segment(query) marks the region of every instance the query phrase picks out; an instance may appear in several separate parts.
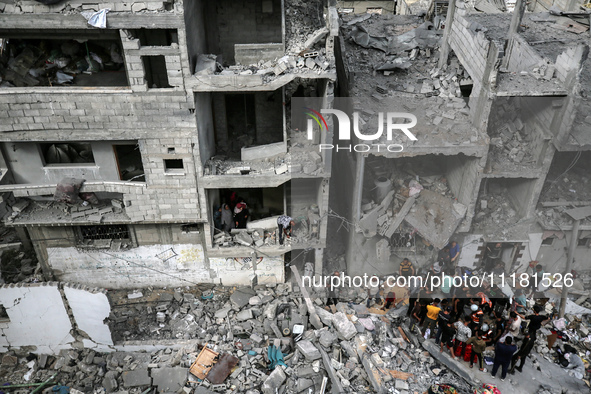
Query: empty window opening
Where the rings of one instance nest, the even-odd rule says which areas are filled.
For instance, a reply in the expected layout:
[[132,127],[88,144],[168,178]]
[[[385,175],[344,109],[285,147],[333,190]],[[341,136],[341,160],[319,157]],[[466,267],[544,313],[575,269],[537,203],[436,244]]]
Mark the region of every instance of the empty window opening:
[[145,74],[145,78],[147,82],[149,88],[169,88],[172,86],[169,85],[167,72],[165,58],[164,56],[143,56],[142,59]]
[[138,144],[127,144],[123,145],[114,145],[113,148],[115,153],[120,179],[126,181],[145,182],[145,177],[142,159]]
[[140,46],[169,46],[174,43],[178,45],[178,34],[176,29],[137,29],[131,31],[132,36],[140,40]]
[[90,164],[95,162],[91,146],[91,144],[85,143],[71,142],[73,143],[46,143],[40,144],[40,146],[43,156],[44,161],[46,165],[65,164]]
[[587,237],[583,238],[580,238],[578,241],[578,246],[582,246],[585,247],[589,245],[591,238]]
[[542,240],[542,245],[546,245],[549,246],[553,245],[555,238],[556,237],[549,237]]
[[19,38],[40,35],[36,33],[29,33],[25,31],[17,38],[2,38],[5,47],[0,56],[0,87],[21,87],[44,86],[56,87],[73,85],[78,86],[104,87],[109,86],[129,86],[124,64],[124,59],[119,36],[114,32],[104,32],[92,34],[101,38],[86,38],[90,33],[86,34],[82,32],[68,31],[70,37],[80,37],[84,42],[64,38],[67,34],[51,33],[49,37],[27,38]]
[[165,171],[168,172],[176,172],[174,173],[184,172],[184,167],[183,160],[181,159],[165,159],[164,161]]
[[168,151],[168,154],[174,154],[175,152],[175,148],[173,147],[169,147],[167,151]]
[[0,304],[0,322],[9,322],[10,320],[5,307],[3,307],[5,306]]

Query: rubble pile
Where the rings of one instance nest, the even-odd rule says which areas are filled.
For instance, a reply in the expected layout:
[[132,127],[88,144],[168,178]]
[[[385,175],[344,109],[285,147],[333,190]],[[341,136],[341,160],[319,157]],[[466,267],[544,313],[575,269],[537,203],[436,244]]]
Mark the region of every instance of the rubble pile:
[[503,116],[494,117],[489,125],[488,132],[490,137],[491,147],[489,151],[487,170],[490,171],[509,162],[519,164],[530,165],[536,162],[531,148],[533,143],[532,138],[533,133],[529,129],[529,124],[522,121],[522,116],[523,112],[518,99],[511,99],[498,101],[495,111]]
[[43,278],[41,274],[41,268],[39,264],[34,250],[25,251],[21,249],[14,249],[4,250],[1,255],[0,263],[1,271],[1,283],[17,283],[19,282],[26,283],[42,282]]
[[492,179],[489,179],[486,184],[488,190],[486,194],[481,195],[480,203],[476,208],[476,212],[474,218],[474,223],[482,227],[503,228],[517,223],[521,219],[507,198],[508,193],[508,189]]
[[[419,162],[409,161],[401,165],[385,166],[381,165],[376,162],[373,166],[376,179],[389,184],[392,190],[388,192],[379,204],[372,200],[362,205],[362,214],[357,231],[363,232],[365,236],[370,237],[376,235],[376,222],[377,224],[377,233],[389,239],[395,232],[400,232],[399,228],[407,228],[408,232],[412,232],[412,227],[402,223],[406,215],[413,209],[414,201],[424,189],[429,190],[449,199],[453,200],[454,196],[449,187],[445,176],[436,174],[440,172],[434,162],[423,161]],[[419,176],[427,173],[436,175]],[[377,194],[376,199],[381,198]]]
[[77,76],[84,75],[91,75],[105,71],[117,71],[123,68],[123,59],[120,46],[113,41],[88,41],[80,43],[74,40],[24,40],[0,39],[0,87],[56,86],[76,84]]
[[323,13],[323,9],[320,3],[293,0],[285,3],[286,39],[286,46],[284,56],[277,58],[259,61],[253,64],[240,64],[230,65],[220,64],[215,54],[199,55],[195,71],[195,75],[258,75],[262,77],[264,83],[270,82],[276,77],[286,73],[291,74],[297,74],[315,72],[319,74],[334,71],[335,65],[334,53],[327,49],[326,43],[329,33]]
[[[391,309],[388,313],[342,302],[330,308],[316,295],[304,300],[304,291],[290,284],[231,289],[217,287],[202,292],[178,288],[173,291],[155,291],[151,294],[129,293],[130,303],[135,302],[135,315],[144,315],[150,304],[141,302],[166,294],[171,295],[157,301],[163,304],[161,313],[172,323],[173,318],[167,312],[178,313],[183,306],[192,321],[177,329],[180,338],[198,338],[193,341],[180,342],[174,349],[169,347],[149,353],[133,353],[119,352],[102,354],[89,349],[79,350],[63,350],[58,356],[32,355],[10,351],[2,360],[5,381],[14,384],[24,381],[43,382],[58,373],[54,380],[73,389],[89,393],[103,387],[107,393],[124,390],[131,394],[143,392],[146,388],[157,387],[159,392],[207,393],[215,392],[273,393],[341,392],[345,393],[394,392],[405,393],[424,392],[434,383],[452,384],[464,393],[470,386],[447,370],[422,349],[418,341],[404,327],[399,327],[405,308]],[[359,302],[368,296],[363,291],[352,289],[346,299]],[[153,326],[159,326],[158,313],[153,308],[150,317]],[[132,316],[127,314],[126,318],[132,323]],[[188,320],[176,318],[177,323]]]
[[[279,246],[279,237],[277,225],[277,216],[248,222],[246,229],[232,229],[228,232],[218,231],[214,236],[213,242],[214,246],[222,248],[237,246],[257,247],[274,246]],[[293,216],[296,224],[292,230],[292,235],[288,238],[284,237],[284,245],[287,247],[295,245],[302,245],[318,239],[320,220],[319,209],[317,205],[311,206],[304,206],[297,209],[293,209]]]
[[[419,94],[428,97],[435,96],[446,98],[462,97],[461,86],[473,85],[469,75],[454,56],[450,59],[450,64],[441,69],[437,67],[439,41],[443,30],[429,30],[433,26],[427,22],[417,27],[416,18],[400,18],[394,19],[388,16],[368,16],[349,18],[345,17],[345,36],[352,49],[346,52],[347,63],[353,67],[357,74],[370,76],[382,75],[390,78],[385,79],[392,87],[386,90]],[[383,37],[395,37],[387,40]],[[366,49],[359,50],[359,46]]]

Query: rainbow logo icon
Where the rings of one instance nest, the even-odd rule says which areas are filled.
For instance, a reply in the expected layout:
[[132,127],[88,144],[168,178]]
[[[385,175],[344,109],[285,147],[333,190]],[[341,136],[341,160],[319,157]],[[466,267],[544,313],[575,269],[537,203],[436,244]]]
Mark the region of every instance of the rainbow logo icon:
[[308,107],[303,108],[308,111],[304,113],[314,119],[322,131],[322,128],[324,124],[325,130],[328,130],[327,122],[321,114],[313,109]]

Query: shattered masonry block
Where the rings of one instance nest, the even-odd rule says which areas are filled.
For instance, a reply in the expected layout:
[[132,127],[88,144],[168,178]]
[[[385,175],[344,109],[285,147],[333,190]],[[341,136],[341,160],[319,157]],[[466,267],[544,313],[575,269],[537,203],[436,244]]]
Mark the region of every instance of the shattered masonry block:
[[277,366],[265,381],[261,387],[261,391],[265,394],[275,394],[287,378],[282,366]]
[[347,340],[353,338],[357,333],[357,331],[354,324],[349,320],[345,314],[341,312],[338,312],[333,315],[334,324],[340,334]]
[[308,340],[300,340],[296,345],[297,349],[301,352],[308,361],[313,361],[321,358],[321,354],[319,350]]

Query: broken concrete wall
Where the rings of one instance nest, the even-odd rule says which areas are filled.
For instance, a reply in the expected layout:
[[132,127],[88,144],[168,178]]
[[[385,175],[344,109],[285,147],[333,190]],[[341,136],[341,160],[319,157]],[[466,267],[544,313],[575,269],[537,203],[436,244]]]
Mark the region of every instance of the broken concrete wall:
[[[79,175],[88,175],[89,184],[83,187],[83,192],[105,192],[122,193],[125,204],[125,212],[132,221],[185,219],[193,221],[200,217],[195,174],[196,170],[193,141],[189,134],[182,131],[169,131],[164,138],[147,138],[138,142],[138,148],[141,155],[146,182],[129,182],[111,179],[118,167],[113,150],[108,150],[101,155],[101,149],[97,149],[97,161],[92,172],[85,166],[72,166],[68,169],[49,169],[55,172],[53,176],[55,180],[61,175],[68,175],[73,168],[79,168]],[[17,155],[10,168],[17,181],[27,181],[46,184],[43,188],[33,187],[29,183],[21,185],[22,192],[17,192],[18,187],[12,187],[18,196],[41,195],[53,194],[57,181],[48,184],[45,168],[31,168],[30,163],[35,163],[35,167],[39,165],[41,154],[36,143],[17,144],[26,148],[23,152],[30,152],[31,156],[26,159],[20,158],[19,148],[11,154]],[[128,144],[125,140],[121,141],[124,131],[109,133],[101,130],[102,136],[94,135],[82,131],[47,135],[43,132],[31,132],[21,137],[24,139],[34,138],[30,133],[49,141],[81,141],[93,138],[106,140],[112,138],[115,142],[109,145]],[[166,159],[183,160],[183,170],[178,172],[168,172],[165,163]],[[100,181],[110,181],[105,183],[91,183],[93,176],[100,176]],[[21,174],[36,174],[35,177],[27,178]],[[138,133],[126,130],[128,135],[138,135]],[[8,149],[12,149],[13,143],[8,143]],[[131,170],[126,167],[118,170],[125,171]],[[13,136],[3,135],[6,140]],[[104,147],[102,142],[98,147]],[[134,167],[133,171],[140,170]]]
[[555,64],[556,74],[559,80],[563,82],[568,86],[574,83],[574,79],[582,66],[581,61],[585,55],[586,51],[588,51],[588,47],[582,44],[575,46],[570,46],[562,53],[557,56]]
[[471,157],[460,155],[450,156],[447,163],[446,176],[449,186],[453,193],[456,197],[458,202],[462,203],[468,208],[466,216],[460,225],[457,231],[468,231],[474,211],[476,197],[483,168],[482,169],[481,158]]
[[68,284],[64,284],[63,291],[76,323],[78,332],[86,334],[89,337],[82,340],[85,348],[92,348],[101,351],[108,351],[113,344],[110,328],[104,322],[109,316],[111,309],[105,290],[101,291],[95,288],[91,289],[78,285]]
[[510,40],[507,50],[506,56],[508,57],[507,68],[509,72],[514,72],[518,73],[522,71],[531,72],[533,68],[546,64],[551,61],[548,59],[544,59],[531,45],[530,46],[520,34],[515,35],[513,40]]
[[224,286],[243,285],[249,285],[256,279],[255,283],[262,284],[272,284],[283,283],[284,279],[284,259],[282,255],[275,257],[261,257],[253,259],[252,257],[211,258],[209,260],[211,269],[214,277],[213,282],[223,284]]
[[124,251],[107,251],[92,249],[85,250],[74,247],[47,247],[48,263],[60,280],[79,283],[91,286],[97,286],[113,288],[139,288],[152,285],[161,286],[182,286],[191,283],[210,282],[211,280],[202,245],[180,244],[160,245],[141,246]]
[[508,192],[507,197],[517,212],[518,216],[523,217],[529,217],[535,209],[534,192],[536,185],[540,180],[536,179],[513,178],[511,179],[505,179]]
[[450,45],[456,55],[475,83],[483,79],[490,43],[480,28],[478,30],[478,24],[470,21],[466,12],[466,8],[468,7],[468,3],[462,0],[458,0],[456,4],[456,10],[449,37]]
[[75,339],[70,333],[72,326],[62,299],[58,286],[56,282],[21,285],[5,285],[0,288],[0,302],[6,309],[10,321],[0,323],[0,330],[2,334],[0,338],[1,351],[4,352],[11,348],[30,346],[35,347],[35,352],[43,354],[56,354],[62,349],[69,349]]
[[282,43],[282,0],[235,1],[229,0],[222,0],[214,3],[208,2],[205,22],[208,35],[208,52],[221,55],[223,63],[234,64],[235,60],[235,44],[276,43]]

